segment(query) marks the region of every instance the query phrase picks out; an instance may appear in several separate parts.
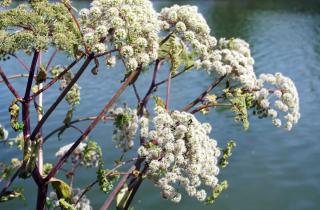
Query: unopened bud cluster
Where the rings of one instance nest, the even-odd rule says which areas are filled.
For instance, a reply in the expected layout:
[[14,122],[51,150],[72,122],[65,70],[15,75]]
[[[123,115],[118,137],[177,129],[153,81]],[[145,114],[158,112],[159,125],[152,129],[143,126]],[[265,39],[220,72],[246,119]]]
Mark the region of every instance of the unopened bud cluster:
[[116,146],[116,148],[118,148],[125,152],[132,148],[134,144],[134,139],[136,132],[138,128],[138,122],[137,110],[135,109],[131,109],[127,107],[121,108],[123,107],[119,107],[109,112],[114,118],[114,123],[115,127],[113,133],[112,139]]

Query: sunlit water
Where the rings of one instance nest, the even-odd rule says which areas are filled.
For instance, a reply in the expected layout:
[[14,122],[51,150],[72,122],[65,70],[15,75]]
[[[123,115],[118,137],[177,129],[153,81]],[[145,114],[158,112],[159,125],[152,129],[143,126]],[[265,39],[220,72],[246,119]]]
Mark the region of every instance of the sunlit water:
[[[221,196],[214,206],[206,206],[184,196],[179,206],[160,198],[159,191],[148,182],[143,184],[133,203],[136,210],[159,209],[169,209],[192,210],[197,209],[236,210],[304,210],[320,210],[320,142],[320,116],[319,111],[320,99],[320,4],[316,1],[261,1],[249,0],[243,1],[221,0],[219,1],[154,1],[156,9],[176,3],[197,5],[208,21],[214,34],[218,37],[239,37],[248,41],[251,45],[257,74],[264,72],[274,73],[280,71],[294,80],[300,93],[302,117],[298,125],[290,132],[285,131],[274,128],[269,119],[259,120],[252,117],[250,129],[246,132],[234,123],[229,112],[213,113],[205,117],[199,116],[200,120],[210,122],[213,126],[213,135],[223,147],[228,139],[236,139],[238,143],[229,167],[221,173],[221,180],[225,179],[229,181],[230,188]],[[119,86],[122,73],[122,69],[110,70],[101,69],[99,76],[94,76],[88,73],[80,80],[82,104],[77,107],[76,116],[95,116]],[[213,79],[201,72],[191,72],[175,80],[172,85],[172,107],[180,108],[200,93]],[[90,137],[96,139],[102,146],[106,161],[111,165],[111,161],[119,157],[119,153],[114,151],[111,141],[112,127],[111,123],[101,123]],[[0,205],[0,209],[33,209],[36,198],[35,184],[28,180],[25,191],[26,197],[26,202],[16,201]],[[47,142],[45,150],[45,160],[55,162],[54,154],[61,145],[69,143],[80,135],[72,130],[68,130],[62,137],[62,141],[58,141],[56,137],[52,138]],[[1,83],[0,88],[0,123],[8,122],[7,108],[12,98],[5,87]],[[60,125],[67,110],[67,106],[64,102],[50,119],[44,128],[44,132],[48,132]],[[81,169],[76,176],[76,185],[83,187],[95,179],[94,170]],[[99,208],[107,196],[95,189],[88,194],[95,209]],[[0,63],[11,74],[24,71],[13,60],[6,63]],[[127,102],[132,105],[136,102],[132,89],[128,89],[117,103]],[[8,150],[1,146],[1,161],[8,161],[18,153],[15,149]],[[139,91],[144,94],[151,76],[149,72],[139,79],[138,84]],[[57,92],[52,90],[45,94],[45,102],[46,108],[57,96]],[[77,8],[85,7],[89,4],[85,1],[74,1]],[[71,63],[64,56],[60,55],[55,63]],[[22,88],[25,83],[21,79],[14,82],[14,86]],[[166,71],[162,70],[161,77],[165,77]],[[163,87],[158,94],[164,96]],[[85,127],[86,123],[82,123],[81,127]],[[19,181],[16,185],[23,183]]]

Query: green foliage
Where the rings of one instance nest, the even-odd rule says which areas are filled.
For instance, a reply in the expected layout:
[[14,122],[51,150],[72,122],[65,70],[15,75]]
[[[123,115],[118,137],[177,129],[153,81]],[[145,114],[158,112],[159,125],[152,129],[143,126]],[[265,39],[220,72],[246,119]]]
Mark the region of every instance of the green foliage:
[[60,207],[64,210],[77,210],[75,207],[64,199],[59,199],[59,203]]
[[133,189],[129,190],[128,186],[126,185],[124,185],[119,192],[116,197],[116,209],[119,210],[125,210],[125,205],[126,207],[129,198],[133,191]]
[[230,140],[227,144],[227,146],[223,151],[223,156],[221,157],[219,161],[219,165],[223,168],[225,168],[229,163],[228,161],[232,154],[232,150],[236,147],[236,142],[234,140]]
[[0,7],[9,7],[12,2],[12,0],[2,0],[4,1],[0,1]]
[[154,99],[156,106],[163,107],[161,108],[165,108],[165,104],[163,100],[162,101],[161,97],[157,96],[152,96],[152,99]]
[[225,179],[224,181],[218,184],[214,189],[211,195],[207,197],[206,204],[213,204],[215,202],[222,192],[228,188],[228,183]]
[[34,51],[43,51],[47,50],[48,46],[53,45],[58,49],[73,55],[77,52],[77,45],[81,45],[81,36],[77,27],[65,6],[61,3],[50,3],[47,1],[33,0],[26,4],[20,4],[15,8],[3,11],[0,15],[0,57],[4,57],[7,55],[12,54],[20,50],[23,50],[29,54]]
[[70,125],[71,120],[72,121],[74,109],[73,108],[69,110],[66,114],[65,118],[63,122],[65,125]]
[[73,85],[73,86],[67,94],[65,98],[65,99],[68,103],[69,105],[74,106],[80,103],[80,87],[76,84]]
[[24,179],[29,178],[36,164],[37,156],[38,158],[39,146],[40,140],[38,139],[31,141],[30,139],[26,139],[24,142],[23,161],[20,172],[19,176]]
[[98,164],[100,164],[101,165],[103,160],[102,159],[102,151],[101,147],[97,144],[97,142],[90,140],[88,140],[83,152],[82,159],[81,157],[81,162],[86,166],[91,166],[93,165],[89,163],[95,162],[94,160],[98,159]]
[[117,173],[108,170],[104,170],[102,167],[98,167],[100,168],[97,171],[97,178],[99,182],[100,190],[105,193],[108,193],[113,189],[114,185],[113,185],[116,180],[118,180],[119,177]]
[[114,121],[114,125],[117,127],[115,128],[121,129],[128,124],[131,120],[131,115],[130,117],[129,113],[123,112],[125,113],[118,114],[116,115]]
[[42,66],[41,66],[39,71],[36,77],[36,83],[39,84],[46,81],[47,75],[47,73],[44,67]]
[[158,53],[159,55],[159,59],[162,59],[169,58],[171,63],[170,72],[171,70],[172,75],[175,75],[180,65],[184,65],[186,67],[193,65],[193,61],[194,53],[192,53],[188,52],[187,48],[184,44],[175,34],[171,34],[169,38],[163,43],[160,43],[160,48]]
[[248,112],[247,110],[252,107],[253,101],[253,97],[252,93],[249,93],[245,92],[238,88],[231,92],[228,88],[224,90],[226,99],[232,104],[232,108],[230,109],[236,114],[235,119],[235,121],[238,122],[242,123],[244,129],[247,130],[249,127]]
[[45,175],[49,174],[49,173],[53,167],[54,166],[50,163],[45,163],[43,166],[43,172]]
[[6,191],[0,198],[0,203],[9,201],[15,199],[19,198],[24,200],[25,198],[23,194],[23,190],[20,188],[14,188],[14,190],[10,191]]
[[1,181],[8,178],[12,173],[12,169],[13,170],[11,166],[9,166],[4,163],[0,163],[0,181]]
[[17,100],[13,100],[13,101],[9,107],[8,112],[9,110],[10,118],[10,124],[12,128],[16,131],[21,131],[23,128],[23,123],[18,121],[19,116],[20,108],[18,104],[18,102]]
[[17,158],[13,158],[10,165],[8,165],[4,163],[0,162],[0,182],[10,177],[12,173],[15,169],[21,165],[21,161],[18,159]]
[[53,178],[51,178],[49,182],[50,182],[57,195],[58,199],[64,199],[66,201],[70,201],[72,196],[72,190],[70,186],[66,183],[63,181],[59,179]]
[[[72,108],[76,105],[80,103],[80,87],[76,84],[75,83],[71,89],[70,89],[65,98],[65,99],[70,106],[72,106]],[[60,90],[64,90],[70,83],[72,80],[74,76],[71,71],[67,72],[66,72],[60,80]],[[64,69],[64,68],[60,66],[55,66],[50,70],[50,74],[55,77],[56,77],[65,70]]]

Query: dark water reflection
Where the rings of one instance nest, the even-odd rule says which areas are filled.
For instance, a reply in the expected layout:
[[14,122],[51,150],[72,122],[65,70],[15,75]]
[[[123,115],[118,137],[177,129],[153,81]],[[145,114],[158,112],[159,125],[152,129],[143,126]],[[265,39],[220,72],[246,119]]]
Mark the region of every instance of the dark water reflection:
[[[302,118],[299,124],[290,132],[275,129],[268,120],[251,119],[251,127],[247,132],[243,132],[239,126],[235,125],[228,113],[214,113],[205,117],[199,116],[201,120],[211,122],[214,127],[214,136],[222,145],[229,139],[238,139],[238,146],[231,161],[230,167],[222,173],[221,179],[228,179],[230,184],[229,190],[223,194],[214,206],[204,206],[191,199],[184,197],[180,205],[176,205],[161,199],[158,191],[148,182],[144,183],[133,204],[137,210],[158,209],[171,209],[191,210],[195,209],[252,210],[282,210],[286,209],[295,210],[318,210],[320,206],[320,169],[318,161],[320,157],[320,116],[319,112],[320,100],[320,1],[312,0],[299,1],[227,0],[217,0],[213,1],[154,1],[154,6],[158,8],[175,4],[190,4],[197,5],[208,21],[214,34],[218,37],[239,37],[245,39],[251,44],[253,55],[256,61],[256,73],[281,71],[295,81],[300,94]],[[119,69],[111,71],[101,71],[100,77],[95,77],[89,74],[81,80],[83,103],[77,108],[78,112],[87,115],[95,115],[119,85],[121,77],[118,73]],[[179,108],[203,90],[212,79],[205,74],[200,72],[191,72],[176,80],[173,86],[172,106]],[[119,154],[112,151],[110,140],[112,125],[109,123],[98,126],[92,137],[99,140],[105,152],[105,158],[110,163]],[[59,146],[74,139],[79,134],[69,131],[63,137],[63,142],[59,142],[54,139],[48,142],[46,153],[54,154]],[[10,209],[30,209],[35,199],[35,191],[30,182],[26,190],[29,207],[23,207],[23,202],[10,202]],[[77,182],[81,187],[94,180],[94,172],[82,169],[76,178]],[[63,103],[56,115],[50,118],[50,124],[45,129],[50,130],[60,124],[63,119],[66,107]],[[88,194],[96,210],[100,207],[106,196],[94,191]],[[7,107],[9,94],[1,84],[0,89],[0,103],[1,107]],[[128,90],[119,103],[126,101],[133,105],[135,101],[132,90]],[[6,151],[1,149],[3,159],[8,159],[17,151]],[[1,123],[8,119],[6,109],[1,108],[0,113]],[[57,96],[51,91],[46,96],[46,105]],[[137,86],[142,91],[146,84],[147,79],[140,79]],[[87,1],[73,1],[78,8],[88,5]],[[7,63],[5,67],[13,69],[17,68],[16,63]],[[1,204],[0,209],[8,209],[9,205]],[[21,80],[14,84],[18,86],[23,84]],[[46,160],[54,160],[52,154]],[[147,73],[144,77],[148,79],[151,75]],[[160,95],[164,94],[161,88]],[[60,61],[65,58],[61,56]]]

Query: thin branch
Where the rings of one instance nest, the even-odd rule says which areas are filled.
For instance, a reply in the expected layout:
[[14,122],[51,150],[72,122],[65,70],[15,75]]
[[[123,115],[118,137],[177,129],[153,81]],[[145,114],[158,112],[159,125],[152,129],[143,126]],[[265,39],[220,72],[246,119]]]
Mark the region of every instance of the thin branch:
[[[82,38],[83,38],[83,34],[82,33],[80,24],[77,19],[77,17],[73,14],[72,10],[72,6],[69,3],[65,2],[64,3],[64,4],[72,18],[72,19],[76,25]],[[86,54],[88,55],[90,54],[88,46],[85,43],[84,45]]]
[[134,166],[132,166],[129,170],[127,175],[124,175],[120,181],[119,181],[117,185],[108,197],[100,209],[101,210],[107,210],[110,206],[112,203],[112,202],[118,193],[124,185],[126,182],[129,176],[132,172],[133,171],[134,171],[136,167]]
[[84,55],[83,54],[80,58],[75,60],[66,68],[57,76],[54,78],[42,88],[37,91],[36,93],[31,96],[29,100],[32,100],[37,96],[49,88],[59,80],[63,77],[64,73],[65,74],[71,69],[82,59]]
[[32,85],[33,80],[35,73],[35,71],[37,63],[39,56],[40,53],[37,51],[35,51],[31,65],[30,69],[29,76],[26,88],[24,99],[26,102],[29,99]]
[[133,184],[131,194],[130,194],[125,206],[124,209],[127,210],[133,199],[141,184],[143,180],[142,176],[145,174],[148,169],[148,167],[146,164],[144,168],[142,171],[137,178],[136,178],[134,183]]
[[1,191],[0,194],[0,198],[5,194],[11,185],[17,177],[19,175],[21,168],[22,167],[19,167],[12,177],[10,179],[5,185]]
[[113,49],[111,50],[103,53],[97,54],[96,53],[95,58],[98,58],[102,56],[110,54],[114,52],[119,51],[119,49]]
[[[10,80],[22,78],[28,78],[29,76],[29,74],[17,74],[9,76],[8,75],[7,79]],[[53,77],[49,76],[47,76],[46,79],[55,79]],[[2,83],[5,81],[1,80],[0,79],[0,83]],[[34,79],[36,78],[35,76]]]
[[205,91],[198,97],[193,101],[184,107],[182,110],[186,112],[188,111],[194,106],[203,100],[205,96],[223,80],[226,76],[227,75],[223,75],[211,84],[209,86],[206,91]]
[[169,110],[169,103],[170,99],[171,87],[171,72],[170,70],[168,77],[167,87],[166,92],[166,100],[165,107],[168,112]]
[[137,89],[135,83],[132,84],[134,91],[135,95],[137,99],[138,103],[140,103],[141,99],[140,97]]
[[156,60],[155,66],[153,74],[152,81],[148,90],[145,96],[142,100],[139,105],[138,114],[141,115],[142,115],[143,108],[146,106],[148,101],[156,86],[156,78],[161,66],[163,62],[163,60],[158,60],[160,59]]
[[[183,70],[174,75],[171,76],[171,79],[173,79],[181,75],[187,71],[194,67],[194,65],[191,65],[187,67]],[[155,86],[159,86],[167,82],[169,78],[166,79],[155,84]]]
[[62,92],[44,115],[40,122],[37,124],[32,133],[30,137],[31,140],[34,140],[37,134],[42,127],[45,122],[52,113],[60,103],[73,86],[77,81],[90,63],[93,58],[93,57],[92,53],[85,61],[82,65],[79,70],[75,75],[68,85]]
[[190,113],[194,114],[204,109],[206,109],[212,107],[221,107],[225,106],[227,107],[232,106],[232,104],[228,104],[214,103],[210,103],[203,105],[196,108],[190,112]]
[[[92,187],[100,181],[96,180],[90,184],[84,188],[84,189],[81,193],[78,199],[75,203],[74,206],[76,206],[84,195],[91,190]],[[108,176],[114,173],[111,172],[113,172],[119,168],[135,160],[137,160],[137,158],[133,158],[133,159],[123,162],[121,162],[121,163],[117,165],[112,169],[107,172],[106,176]],[[131,173],[129,169],[129,172],[123,173],[118,173],[121,175],[127,175]]]
[[56,48],[53,53],[49,59],[45,69],[46,73],[47,72],[52,62],[58,51]]
[[6,85],[10,91],[14,96],[15,98],[20,99],[21,99],[20,95],[19,94],[15,89],[6,76],[1,67],[0,68],[0,74],[3,80],[3,81]]
[[12,54],[10,55],[17,59],[20,64],[22,65],[25,70],[29,72],[29,68],[26,64],[24,60],[15,54]]
[[47,181],[51,179],[55,174],[57,171],[64,163],[77,147],[82,141],[86,139],[86,138],[89,134],[96,126],[101,119],[105,116],[105,114],[113,105],[123,92],[130,83],[141,70],[140,68],[139,70],[133,71],[130,75],[122,85],[111,99],[106,105],[96,118],[92,122],[87,128],[84,132],[71,147],[61,158],[58,163],[54,166],[45,179]]
[[[69,127],[70,127],[70,125],[85,121],[91,121],[95,119],[96,117],[96,116],[94,117],[87,117],[79,118],[70,122],[67,126],[67,124],[65,124],[57,128],[51,132],[45,137],[44,138],[44,142],[45,142],[56,133],[60,131]],[[104,116],[105,117],[101,119],[103,120],[112,119],[112,117]]]

